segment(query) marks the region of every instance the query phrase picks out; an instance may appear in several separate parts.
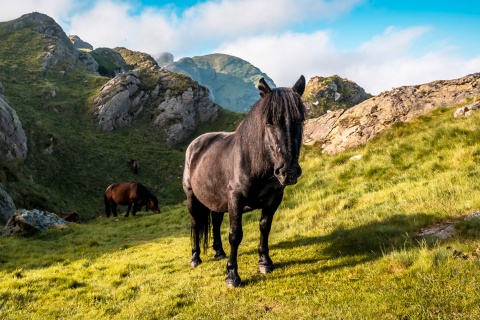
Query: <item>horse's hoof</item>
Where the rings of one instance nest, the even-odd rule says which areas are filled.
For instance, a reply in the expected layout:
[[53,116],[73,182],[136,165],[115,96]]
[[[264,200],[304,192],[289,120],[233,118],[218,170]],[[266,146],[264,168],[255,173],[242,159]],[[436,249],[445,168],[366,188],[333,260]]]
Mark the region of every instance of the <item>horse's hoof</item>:
[[199,259],[193,259],[190,261],[190,265],[193,269],[194,268],[201,264],[202,262],[202,260],[198,258]]
[[263,265],[259,264],[259,269],[260,273],[265,274],[270,273],[274,270],[274,266],[273,264],[269,265]]
[[219,251],[215,254],[214,258],[216,259],[214,260],[221,260],[227,258],[227,257],[226,253],[222,250],[220,251]]
[[241,286],[241,281],[239,277],[232,279],[229,277],[228,276],[225,280],[226,284],[228,288],[237,288]]

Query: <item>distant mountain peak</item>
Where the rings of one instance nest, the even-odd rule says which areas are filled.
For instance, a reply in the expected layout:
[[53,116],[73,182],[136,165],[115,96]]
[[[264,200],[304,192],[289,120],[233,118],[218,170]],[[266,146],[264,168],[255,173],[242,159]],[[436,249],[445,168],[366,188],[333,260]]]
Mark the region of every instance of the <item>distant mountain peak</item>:
[[210,90],[212,99],[218,104],[227,109],[238,112],[244,112],[249,110],[259,97],[257,86],[259,79],[263,77],[272,87],[275,87],[275,82],[258,68],[246,61],[237,57],[225,54],[215,53],[202,56],[188,57],[182,58],[175,62],[173,60],[173,55],[164,52],[157,60],[162,67],[171,71],[188,75],[193,79]]

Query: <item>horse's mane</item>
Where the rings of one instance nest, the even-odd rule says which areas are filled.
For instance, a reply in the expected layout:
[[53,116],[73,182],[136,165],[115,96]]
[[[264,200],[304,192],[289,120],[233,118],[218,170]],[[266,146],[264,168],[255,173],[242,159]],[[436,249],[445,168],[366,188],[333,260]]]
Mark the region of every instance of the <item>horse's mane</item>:
[[237,128],[235,134],[237,141],[248,148],[251,165],[259,168],[263,168],[265,156],[264,135],[264,129],[267,124],[278,125],[285,118],[285,124],[292,123],[300,123],[304,121],[306,117],[306,109],[299,94],[289,88],[275,88],[255,103],[244,119]]

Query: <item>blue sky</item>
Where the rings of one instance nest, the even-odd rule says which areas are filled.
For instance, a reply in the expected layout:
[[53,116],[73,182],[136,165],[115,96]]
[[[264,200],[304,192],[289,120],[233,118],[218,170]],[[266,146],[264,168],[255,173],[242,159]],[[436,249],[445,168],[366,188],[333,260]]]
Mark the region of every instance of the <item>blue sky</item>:
[[480,1],[472,0],[443,1],[417,0],[388,1],[384,0],[211,0],[174,1],[130,0],[24,0],[18,1],[0,0],[0,21],[12,20],[26,13],[36,11],[44,13],[55,19],[68,34],[74,34],[96,47],[111,47],[122,46],[130,49],[149,53],[154,57],[165,51],[172,53],[176,60],[186,56],[193,56],[219,52],[234,55],[248,61],[269,75],[278,86],[290,86],[303,73],[306,77],[338,75],[354,81],[371,93],[376,94],[399,86],[420,84],[435,80],[456,78],[480,71],[480,45],[477,28],[480,24]]

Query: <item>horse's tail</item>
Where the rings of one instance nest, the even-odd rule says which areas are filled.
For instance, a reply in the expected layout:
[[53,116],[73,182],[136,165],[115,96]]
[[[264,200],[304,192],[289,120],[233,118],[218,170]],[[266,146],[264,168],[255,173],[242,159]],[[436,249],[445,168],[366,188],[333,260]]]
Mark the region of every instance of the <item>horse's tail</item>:
[[191,218],[194,219],[195,228],[191,228],[191,238],[193,242],[195,229],[199,231],[198,232],[199,242],[203,248],[203,251],[206,252],[208,248],[209,244],[209,236],[211,221],[211,214],[208,208],[204,207],[205,210],[198,210],[194,217]]
[[104,198],[105,210],[107,217],[109,217],[111,213],[110,203],[107,196],[106,192],[105,191]]

